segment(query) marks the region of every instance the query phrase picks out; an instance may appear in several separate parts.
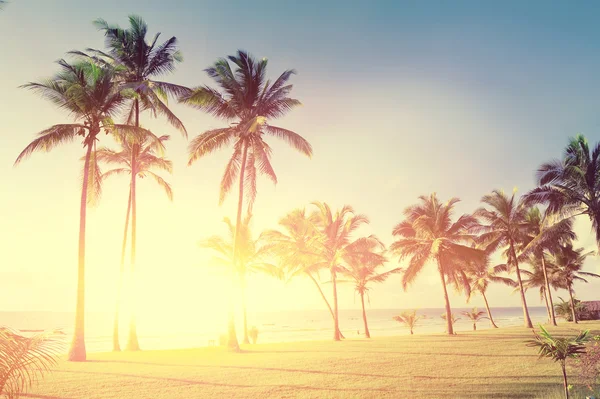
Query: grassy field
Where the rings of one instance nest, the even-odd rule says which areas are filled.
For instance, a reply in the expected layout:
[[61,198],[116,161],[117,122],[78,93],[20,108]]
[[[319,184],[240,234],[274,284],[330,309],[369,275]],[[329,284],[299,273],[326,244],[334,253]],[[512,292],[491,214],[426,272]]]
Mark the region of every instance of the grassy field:
[[[136,353],[107,353],[91,354],[87,363],[61,362],[59,367],[25,397],[44,399],[100,399],[123,398],[131,399],[244,398],[536,398],[561,398],[561,379],[559,366],[546,359],[538,360],[534,349],[525,346],[523,341],[532,337],[531,331],[523,328],[504,328],[449,336],[441,335],[422,335],[327,342],[309,342],[247,346],[241,354],[229,353],[222,348],[207,348],[165,351],[147,351]],[[568,324],[550,330],[559,334],[572,333],[577,329],[589,329],[600,335],[600,322],[583,322],[578,327]]]

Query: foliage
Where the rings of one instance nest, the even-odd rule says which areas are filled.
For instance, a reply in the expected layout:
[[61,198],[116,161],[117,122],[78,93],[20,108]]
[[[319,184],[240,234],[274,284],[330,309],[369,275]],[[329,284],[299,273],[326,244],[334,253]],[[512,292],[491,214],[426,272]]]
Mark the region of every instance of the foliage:
[[32,387],[43,374],[50,371],[57,363],[57,356],[63,348],[63,342],[59,331],[52,331],[28,337],[23,336],[14,331],[4,327],[0,327],[0,397],[4,396],[9,399],[15,399]]
[[486,319],[485,312],[481,311],[480,311],[475,307],[470,311],[466,311],[460,312],[464,315],[473,323],[473,329],[475,332],[476,328],[476,323],[482,319]]
[[253,326],[249,329],[248,333],[250,338],[252,342],[252,344],[256,344],[257,342],[259,332],[257,328],[258,327]]
[[417,326],[418,321],[422,319],[422,316],[417,315],[416,309],[411,311],[404,311],[399,315],[392,317],[396,321],[404,324],[410,329],[410,333],[412,336],[414,328]]
[[588,387],[592,391],[594,390],[594,386],[600,385],[600,336],[595,336],[592,343],[587,347],[585,352],[578,357],[577,365],[579,380],[582,384]]
[[[555,304],[555,311],[558,317],[562,318],[569,322],[573,321],[571,305],[569,301],[564,300],[563,298],[559,297],[562,302]],[[581,301],[574,298],[576,317],[580,320],[586,320],[585,316],[586,312],[585,303],[584,305]]]

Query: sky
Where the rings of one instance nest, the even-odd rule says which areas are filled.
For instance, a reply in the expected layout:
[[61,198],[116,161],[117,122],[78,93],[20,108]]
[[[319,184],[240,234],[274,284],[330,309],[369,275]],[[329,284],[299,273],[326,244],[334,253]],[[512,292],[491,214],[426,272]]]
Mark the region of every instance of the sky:
[[[151,1],[12,0],[0,14],[0,39],[3,56],[0,65],[0,107],[3,122],[0,131],[0,175],[3,187],[0,197],[0,310],[72,311],[75,304],[80,178],[82,147],[77,141],[48,153],[38,153],[15,168],[12,162],[37,132],[53,124],[67,122],[70,117],[19,85],[52,75],[57,70],[54,62],[72,49],[103,48],[103,36],[91,24],[96,17],[126,26],[128,14],[142,15],[154,32],[177,37],[185,59],[173,74],[161,79],[191,87],[211,83],[203,70],[218,58],[242,49],[269,60],[269,76],[273,78],[288,68],[295,68],[293,96],[305,104],[276,123],[301,134],[314,146],[314,158],[307,159],[278,141],[271,141],[278,185],[261,178],[254,210],[254,231],[277,227],[278,220],[294,208],[309,206],[311,201],[325,201],[336,209],[347,203],[371,219],[360,234],[375,234],[390,245],[392,227],[402,220],[402,211],[420,196],[436,192],[441,199],[460,197],[456,215],[476,210],[481,196],[497,188],[524,193],[534,186],[535,169],[543,162],[560,156],[569,136],[582,132],[594,143],[600,138],[600,47],[597,2],[479,2],[390,1],[216,2],[188,0]],[[174,161],[173,203],[147,179],[138,184],[138,268],[142,289],[138,299],[151,314],[197,314],[224,309],[224,275],[210,263],[211,255],[197,247],[198,240],[227,231],[221,219],[235,216],[235,192],[219,207],[219,184],[230,150],[223,150],[187,167],[187,141],[167,123],[142,115],[142,124],[158,134],[169,134],[168,157]],[[87,310],[110,311],[114,305],[120,248],[127,198],[127,181],[118,179],[106,182],[100,204],[88,212],[87,278]],[[287,283],[253,275],[248,286],[248,307],[262,310],[323,309],[320,297],[308,281],[296,280]],[[370,290],[370,308],[420,308],[444,306],[436,268],[430,265],[405,293],[397,276]],[[172,101],[170,105],[186,126],[191,138],[224,122]],[[519,298],[509,287],[493,286],[489,296],[490,306],[519,306]],[[350,285],[340,291],[340,307],[349,309],[361,306]],[[580,246],[595,249],[588,222],[577,221]],[[596,299],[600,282],[575,286],[579,298],[586,300]],[[454,307],[466,307],[464,296],[452,292],[450,299]],[[588,261],[585,270],[600,272],[596,256]],[[541,306],[537,292],[527,293],[530,305]],[[473,298],[469,304],[483,307],[481,298]],[[112,145],[104,135],[100,144]],[[396,267],[396,258],[387,267]]]

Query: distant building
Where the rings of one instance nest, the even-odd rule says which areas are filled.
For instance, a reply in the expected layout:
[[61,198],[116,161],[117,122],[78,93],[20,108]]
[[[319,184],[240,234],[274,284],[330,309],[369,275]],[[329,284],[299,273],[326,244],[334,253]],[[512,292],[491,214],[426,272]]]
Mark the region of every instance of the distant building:
[[600,320],[600,301],[582,301],[582,304],[585,305],[586,310],[584,311],[589,315],[589,319],[594,320]]

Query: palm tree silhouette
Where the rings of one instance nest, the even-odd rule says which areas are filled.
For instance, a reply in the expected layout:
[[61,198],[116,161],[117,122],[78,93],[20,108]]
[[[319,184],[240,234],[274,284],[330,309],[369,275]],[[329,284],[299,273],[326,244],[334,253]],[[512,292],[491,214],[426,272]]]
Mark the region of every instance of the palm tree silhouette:
[[[150,110],[154,116],[161,115],[167,118],[168,122],[182,133],[184,137],[188,135],[183,124],[172,112],[166,104],[169,95],[176,97],[183,95],[189,92],[188,88],[170,83],[156,80],[155,77],[174,71],[175,65],[184,59],[177,47],[177,39],[173,37],[158,45],[159,33],[149,42],[147,41],[148,27],[145,21],[139,16],[131,15],[129,18],[130,28],[123,29],[116,25],[109,25],[105,20],[101,19],[94,21],[95,26],[105,34],[105,42],[108,52],[92,49],[87,49],[93,59],[100,63],[109,63],[119,65],[121,72],[119,76],[121,82],[120,89],[130,93],[132,99],[127,117],[127,123],[139,127],[140,123],[140,111]],[[130,265],[132,276],[135,269],[136,257],[137,229],[136,220],[137,205],[136,196],[136,173],[131,173],[131,242]],[[135,307],[131,311],[130,328],[126,349],[133,351],[140,350],[135,321]],[[137,164],[135,158],[140,151],[140,144],[134,141],[133,145],[131,165]],[[74,52],[73,53],[89,57],[86,53]],[[132,278],[132,285],[136,282]]]
[[[257,173],[264,174],[276,184],[277,178],[270,161],[272,149],[264,139],[267,134],[284,140],[295,149],[308,156],[312,156],[312,148],[306,140],[293,131],[271,125],[268,121],[282,116],[301,104],[298,100],[288,97],[293,87],[287,82],[295,70],[287,70],[272,83],[266,79],[267,59],[257,61],[246,52],[239,50],[235,56],[230,56],[226,59],[219,59],[213,66],[206,69],[207,74],[216,82],[220,90],[205,86],[194,89],[191,93],[182,95],[179,101],[231,122],[229,126],[207,131],[194,138],[189,146],[189,166],[202,157],[232,143],[234,151],[227,165],[221,182],[220,205],[233,186],[237,178],[239,182],[239,190],[236,223],[232,258],[235,265],[237,261],[238,230],[242,223],[242,212],[245,187],[247,191],[248,209],[250,213],[256,196],[256,181]],[[228,340],[228,347],[233,350],[239,350],[235,329],[234,318],[232,308],[229,313]],[[233,69],[229,62],[233,62]]]
[[[148,177],[155,181],[165,192],[170,201],[173,197],[172,187],[153,170],[161,170],[172,174],[172,162],[163,156],[165,148],[164,144],[169,138],[168,134],[158,137],[149,135],[138,140],[132,140],[130,136],[115,134],[114,138],[121,147],[118,152],[105,147],[96,150],[96,161],[118,166],[100,175],[102,180],[114,175],[130,175],[135,172],[135,179]],[[119,332],[119,318],[125,261],[126,249],[132,205],[132,191],[130,182],[127,207],[121,252],[120,269],[113,329],[113,351],[120,351]],[[129,328],[136,337],[136,326],[134,322]],[[136,223],[135,214],[131,225]]]
[[23,86],[36,92],[59,107],[68,111],[76,122],[69,124],[58,124],[42,131],[21,153],[15,161],[15,166],[36,151],[49,151],[58,146],[72,141],[78,136],[83,137],[83,145],[86,151],[81,195],[79,234],[77,298],[74,336],[67,359],[74,361],[84,361],[86,357],[84,330],[85,258],[85,250],[86,214],[90,163],[98,136],[103,129],[106,133],[118,132],[139,137],[149,133],[144,129],[113,123],[112,119],[120,110],[126,101],[116,83],[117,70],[109,66],[100,66],[88,60],[71,64],[64,60],[59,60],[60,72],[50,79],[37,83],[29,83]]
[[453,326],[451,320],[451,308],[446,285],[450,283],[458,290],[470,294],[470,282],[465,270],[465,263],[479,263],[484,261],[485,255],[481,250],[468,246],[474,242],[475,236],[468,232],[478,223],[472,215],[462,215],[456,222],[452,223],[452,216],[454,205],[460,200],[454,197],[444,204],[440,203],[435,193],[428,197],[424,196],[419,197],[420,203],[406,208],[404,212],[405,220],[396,225],[393,231],[393,235],[398,238],[390,247],[390,251],[398,256],[400,260],[409,259],[409,264],[403,275],[402,283],[405,290],[414,281],[428,261],[434,261],[437,265],[443,289],[446,313],[447,331],[449,335],[453,335]]
[[400,315],[392,317],[394,320],[404,324],[408,327],[412,336],[414,333],[414,329],[417,323],[422,317],[417,315],[416,309],[411,311],[404,311]]
[[517,250],[522,244],[526,240],[527,228],[525,221],[526,219],[527,209],[522,201],[516,200],[514,191],[510,197],[500,190],[494,190],[491,194],[483,196],[481,201],[490,208],[481,207],[475,212],[475,216],[487,224],[478,227],[482,233],[478,239],[492,250],[502,247],[506,247],[507,265],[510,270],[516,271],[517,281],[520,293],[524,317],[524,323],[527,328],[533,328],[528,309],[525,296],[525,292],[522,281]]
[[464,315],[473,323],[473,331],[476,331],[476,323],[482,319],[487,318],[485,315],[486,313],[482,311],[477,311],[479,310],[475,307],[470,311],[466,311],[460,312]]

